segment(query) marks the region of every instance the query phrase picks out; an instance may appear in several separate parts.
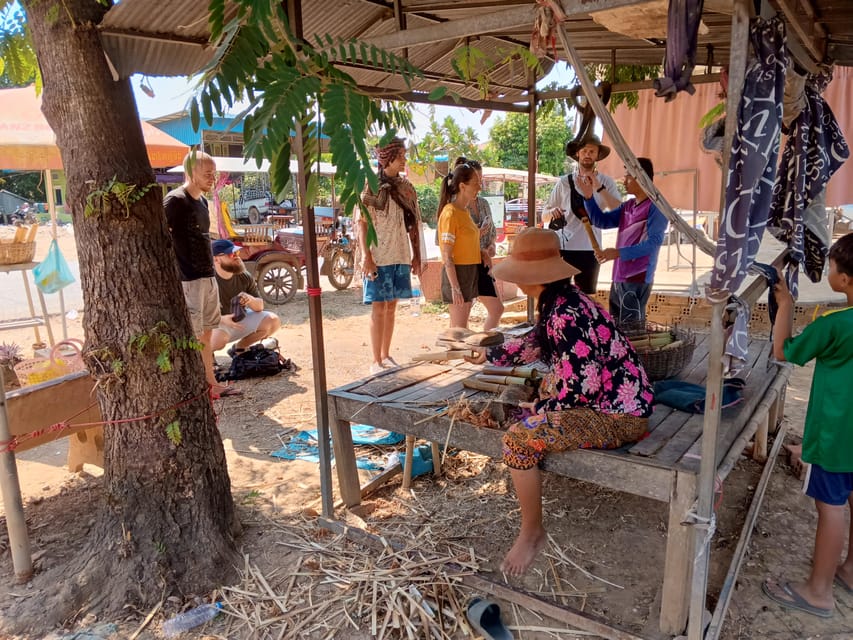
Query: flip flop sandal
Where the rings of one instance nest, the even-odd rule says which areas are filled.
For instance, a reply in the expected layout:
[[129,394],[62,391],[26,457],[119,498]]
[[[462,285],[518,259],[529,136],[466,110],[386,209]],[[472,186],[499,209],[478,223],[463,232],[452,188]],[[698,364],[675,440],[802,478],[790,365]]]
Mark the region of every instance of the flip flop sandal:
[[800,611],[824,618],[830,618],[833,614],[833,609],[826,609],[814,606],[809,603],[798,593],[792,588],[788,582],[782,584],[777,582],[777,586],[784,592],[781,595],[774,592],[768,584],[768,579],[762,583],[762,590],[766,596],[784,608]]
[[834,577],[834,583],[844,591],[848,594],[853,595],[853,588],[842,578],[836,574]]
[[503,623],[500,616],[500,608],[498,604],[490,600],[478,598],[473,598],[469,603],[467,607],[466,614],[469,621],[475,630],[487,640],[513,640],[513,636]]
[[210,398],[213,400],[217,400],[224,397],[235,397],[243,395],[243,391],[234,387],[229,386],[224,388],[221,392],[217,393],[211,389],[209,392]]

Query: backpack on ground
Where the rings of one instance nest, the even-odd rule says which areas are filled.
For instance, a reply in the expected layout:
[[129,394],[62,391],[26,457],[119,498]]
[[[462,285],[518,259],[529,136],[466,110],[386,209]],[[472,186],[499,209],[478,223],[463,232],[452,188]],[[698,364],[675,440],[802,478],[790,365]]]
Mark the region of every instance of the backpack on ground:
[[230,368],[226,371],[216,375],[217,381],[224,381],[239,380],[256,377],[263,377],[275,375],[285,370],[289,371],[293,370],[294,366],[290,359],[284,359],[277,350],[269,349],[260,344],[255,344],[236,354],[232,359]]

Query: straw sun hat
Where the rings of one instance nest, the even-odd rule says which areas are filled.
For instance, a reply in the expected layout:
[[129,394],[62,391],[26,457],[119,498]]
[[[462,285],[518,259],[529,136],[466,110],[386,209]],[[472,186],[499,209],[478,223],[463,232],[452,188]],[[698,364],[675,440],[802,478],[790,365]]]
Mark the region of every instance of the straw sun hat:
[[564,261],[560,255],[560,244],[557,235],[551,230],[536,228],[527,228],[518,233],[510,253],[504,260],[492,267],[491,274],[494,278],[522,285],[546,284],[570,277],[579,273],[578,269]]

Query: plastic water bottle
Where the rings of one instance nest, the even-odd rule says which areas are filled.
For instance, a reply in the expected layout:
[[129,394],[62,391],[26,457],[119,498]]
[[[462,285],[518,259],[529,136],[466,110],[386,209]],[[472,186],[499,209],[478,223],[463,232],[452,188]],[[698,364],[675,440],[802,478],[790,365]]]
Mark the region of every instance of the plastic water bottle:
[[420,315],[421,309],[421,301],[422,295],[421,288],[418,276],[412,275],[412,298],[410,303],[411,315],[416,317]]
[[212,604],[204,604],[177,615],[167,621],[163,624],[162,631],[167,638],[172,638],[184,632],[199,626],[214,618],[218,614],[222,607],[221,603],[216,603]]

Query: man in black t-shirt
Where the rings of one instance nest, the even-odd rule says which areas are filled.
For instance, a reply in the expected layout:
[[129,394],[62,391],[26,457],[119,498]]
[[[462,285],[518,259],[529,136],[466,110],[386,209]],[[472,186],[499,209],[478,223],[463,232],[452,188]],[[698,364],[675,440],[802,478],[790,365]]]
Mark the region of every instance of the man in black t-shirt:
[[237,394],[236,390],[221,385],[216,381],[213,368],[213,352],[211,348],[211,332],[219,326],[220,314],[218,290],[214,274],[213,260],[210,244],[210,218],[207,201],[202,194],[213,189],[216,171],[215,162],[210,155],[196,150],[189,153],[184,160],[185,180],[182,186],[168,193],[164,200],[164,208],[174,247],[180,277],[194,334],[203,345],[202,354],[206,377],[212,398]]
[[215,274],[219,294],[221,319],[218,327],[213,331],[211,340],[212,350],[216,352],[230,342],[237,341],[227,352],[231,358],[253,344],[271,336],[280,328],[281,322],[277,314],[264,310],[264,302],[259,293],[256,282],[246,270],[238,253],[240,249],[227,239],[213,241],[212,246]]

